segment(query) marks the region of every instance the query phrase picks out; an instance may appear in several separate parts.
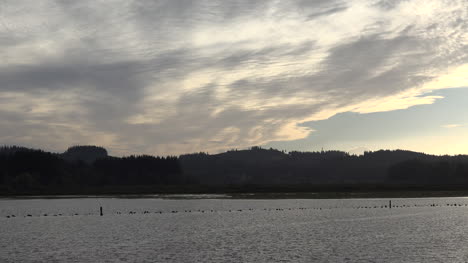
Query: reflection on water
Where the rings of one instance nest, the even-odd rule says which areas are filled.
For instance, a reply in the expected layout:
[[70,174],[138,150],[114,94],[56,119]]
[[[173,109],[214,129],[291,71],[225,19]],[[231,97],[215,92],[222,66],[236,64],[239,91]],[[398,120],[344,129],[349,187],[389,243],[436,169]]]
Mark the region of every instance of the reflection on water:
[[[267,200],[195,199],[172,200],[152,198],[138,199],[112,198],[69,198],[65,199],[44,199],[0,200],[0,262],[117,262],[121,261],[142,262],[275,262],[283,261],[296,262],[376,262],[463,262],[468,260],[468,254],[465,249],[468,230],[465,223],[468,218],[468,198],[392,199],[393,209],[388,209],[389,199],[306,200],[302,199]],[[104,216],[99,216],[99,206],[104,208]]]

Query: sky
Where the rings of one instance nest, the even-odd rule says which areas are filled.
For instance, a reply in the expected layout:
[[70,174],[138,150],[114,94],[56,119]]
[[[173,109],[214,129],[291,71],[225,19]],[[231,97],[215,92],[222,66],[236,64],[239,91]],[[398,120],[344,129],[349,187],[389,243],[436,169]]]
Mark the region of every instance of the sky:
[[272,142],[267,145],[270,147],[292,151],[314,151],[342,149],[352,154],[361,154],[366,151],[375,151],[381,149],[410,149],[414,151],[430,153],[440,155],[448,154],[454,155],[467,153],[468,145],[467,137],[468,133],[468,88],[463,89],[449,89],[437,91],[430,95],[444,97],[432,104],[417,105],[407,109],[363,114],[352,112],[340,113],[328,119],[303,123],[302,125],[315,130],[307,138],[285,142]]
[[323,148],[360,153],[367,150],[388,149],[405,149],[437,154],[468,154],[468,52],[468,2],[464,0],[308,0],[227,1],[223,0],[106,0],[55,1],[1,0],[0,5],[0,144],[25,146],[60,152],[72,145],[101,145],[114,155],[143,154],[168,155],[202,151],[212,153],[258,145],[289,150],[309,151]]

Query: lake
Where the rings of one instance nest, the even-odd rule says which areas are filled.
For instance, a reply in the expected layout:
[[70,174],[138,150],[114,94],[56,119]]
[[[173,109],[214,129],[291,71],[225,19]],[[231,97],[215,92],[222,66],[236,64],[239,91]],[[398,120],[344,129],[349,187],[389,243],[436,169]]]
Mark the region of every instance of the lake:
[[[276,200],[244,199],[232,199],[209,195],[205,196],[182,196],[172,199],[157,196],[145,198],[81,198],[75,197],[55,199],[0,199],[0,262],[359,262],[468,262],[468,205],[468,198],[444,198],[392,199],[393,209],[388,209],[389,199],[282,199]],[[104,216],[99,216],[99,206],[103,206]]]

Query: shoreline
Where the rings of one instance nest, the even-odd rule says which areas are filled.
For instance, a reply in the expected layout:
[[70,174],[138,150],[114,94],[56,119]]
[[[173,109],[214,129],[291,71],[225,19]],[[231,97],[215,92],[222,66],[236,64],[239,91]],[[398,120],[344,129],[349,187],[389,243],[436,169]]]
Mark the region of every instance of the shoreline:
[[392,198],[396,199],[415,198],[444,198],[451,197],[468,198],[468,191],[453,191],[449,190],[431,191],[426,190],[424,191],[384,191],[350,192],[262,192],[240,193],[165,193],[143,194],[78,194],[39,194],[5,195],[1,195],[0,200],[42,199],[73,199],[96,198],[138,199],[149,199],[153,198],[157,199],[178,200],[221,199],[229,199],[233,200],[240,199],[248,200],[249,199],[256,200],[293,199],[387,199]]

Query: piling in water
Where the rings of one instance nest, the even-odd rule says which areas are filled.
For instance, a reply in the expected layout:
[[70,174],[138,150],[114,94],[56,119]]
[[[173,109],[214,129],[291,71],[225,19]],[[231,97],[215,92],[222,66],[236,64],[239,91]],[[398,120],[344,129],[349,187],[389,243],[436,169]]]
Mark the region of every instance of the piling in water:
[[100,216],[103,216],[103,209],[101,205],[100,210]]

